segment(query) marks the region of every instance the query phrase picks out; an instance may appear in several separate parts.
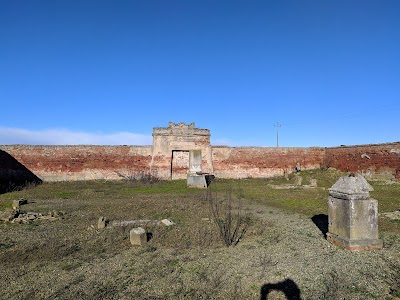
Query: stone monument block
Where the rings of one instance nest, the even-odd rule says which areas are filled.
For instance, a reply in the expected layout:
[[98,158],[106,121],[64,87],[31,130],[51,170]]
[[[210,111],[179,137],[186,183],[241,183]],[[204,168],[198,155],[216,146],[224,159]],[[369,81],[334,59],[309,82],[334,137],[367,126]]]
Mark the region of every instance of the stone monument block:
[[302,185],[303,177],[296,175],[294,178],[294,185],[300,186]]
[[139,245],[139,246],[143,245],[147,243],[147,234],[145,230],[141,227],[136,227],[138,228],[133,228],[130,232],[130,241],[132,245]]
[[313,187],[317,187],[317,179],[310,179],[310,186]]
[[382,241],[378,237],[378,205],[377,200],[370,198],[369,193],[373,189],[365,179],[365,178],[359,175],[357,176],[346,176],[342,177],[329,189],[328,206],[328,228],[327,239],[332,243],[350,250],[356,250],[379,249],[383,247]]
[[202,154],[201,150],[190,150],[189,153],[189,171],[187,181],[187,187],[203,188],[207,188],[206,174],[202,174]]

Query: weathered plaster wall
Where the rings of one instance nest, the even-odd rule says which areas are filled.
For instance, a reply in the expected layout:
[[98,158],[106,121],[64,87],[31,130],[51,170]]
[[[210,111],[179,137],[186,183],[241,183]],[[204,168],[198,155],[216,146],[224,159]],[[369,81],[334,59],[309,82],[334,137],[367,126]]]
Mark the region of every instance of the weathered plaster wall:
[[295,148],[257,147],[212,147],[214,174],[218,177],[233,178],[256,177],[269,177],[279,175],[283,175],[292,172],[298,162],[303,170],[319,168],[323,162],[324,156],[324,148]]
[[329,148],[249,147],[240,147],[210,146],[210,130],[206,129],[196,128],[194,123],[189,124],[169,122],[168,127],[161,127],[153,128],[153,146],[40,146],[18,145],[0,146],[0,184],[12,179],[18,181],[41,179],[46,181],[69,180],[118,179],[144,172],[148,172],[163,179],[177,179],[186,178],[189,166],[189,150],[201,151],[201,164],[202,172],[214,174],[218,177],[233,178],[256,177],[268,177],[287,174],[293,172],[297,163],[303,170],[323,167],[333,167],[343,171],[363,172],[367,176],[379,174],[400,180],[400,142],[376,145],[349,146]]
[[292,172],[298,162],[302,169],[311,169],[323,166],[336,168],[343,171],[362,172],[368,176],[380,175],[400,180],[400,143],[355,146],[328,148],[291,148],[259,147],[230,147],[216,146],[207,148],[206,143],[202,144],[178,147],[178,143],[175,141],[160,149],[149,146],[36,146],[20,145],[0,146],[0,181],[4,182],[11,179],[32,180],[38,177],[44,181],[67,180],[120,179],[122,175],[131,175],[138,172],[149,171],[165,179],[171,179],[171,168],[174,179],[185,178],[189,163],[189,157],[188,152],[176,151],[172,157],[172,150],[179,150],[202,149],[203,171],[213,173],[218,177],[232,178],[255,177],[268,177]]
[[[10,145],[12,146],[0,146],[0,150],[17,161],[41,179],[45,181],[72,180],[111,179],[116,179],[121,178],[121,175],[130,175],[136,172],[144,171],[148,170],[151,162],[152,146],[46,146]],[[0,162],[0,169],[4,171],[8,168],[6,158]]]
[[324,165],[327,167],[332,167],[343,171],[356,172],[361,172],[368,177],[385,177],[388,179],[395,178],[400,181],[400,142],[381,144],[373,145],[346,146],[330,148],[326,148],[325,153]]

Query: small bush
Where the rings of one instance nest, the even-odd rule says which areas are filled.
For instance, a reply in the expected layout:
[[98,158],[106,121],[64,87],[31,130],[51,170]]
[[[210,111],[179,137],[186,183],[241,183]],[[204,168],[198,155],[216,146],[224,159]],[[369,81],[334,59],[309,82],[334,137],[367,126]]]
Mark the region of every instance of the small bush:
[[235,204],[232,195],[232,191],[230,188],[227,192],[223,200],[219,201],[216,193],[213,193],[210,188],[207,192],[206,197],[209,203],[212,215],[214,222],[218,225],[219,232],[224,244],[228,247],[232,245],[234,246],[238,244],[245,234],[251,222],[250,216],[247,214],[243,214],[240,199]]

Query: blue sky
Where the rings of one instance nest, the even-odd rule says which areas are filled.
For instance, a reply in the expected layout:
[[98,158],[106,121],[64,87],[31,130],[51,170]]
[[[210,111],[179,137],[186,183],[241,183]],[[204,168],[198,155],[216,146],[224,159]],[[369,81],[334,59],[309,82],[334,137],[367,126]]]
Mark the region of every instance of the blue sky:
[[239,146],[276,146],[275,124],[279,121],[279,146],[330,146],[400,141],[400,1],[284,1],[163,1],[84,1],[14,1],[0,0],[0,144],[151,144],[152,128],[168,126],[168,122],[195,122],[197,127],[211,129],[212,143]]

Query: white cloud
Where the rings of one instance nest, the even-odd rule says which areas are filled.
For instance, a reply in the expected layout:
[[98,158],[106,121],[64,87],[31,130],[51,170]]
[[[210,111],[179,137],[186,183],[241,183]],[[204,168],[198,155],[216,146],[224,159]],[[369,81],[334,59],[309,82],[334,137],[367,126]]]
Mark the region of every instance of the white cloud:
[[11,144],[47,145],[77,145],[81,144],[92,145],[152,145],[152,136],[150,135],[137,134],[129,132],[119,132],[108,134],[84,132],[75,132],[70,130],[64,129],[31,130],[15,128],[0,127],[0,144],[6,145]]

